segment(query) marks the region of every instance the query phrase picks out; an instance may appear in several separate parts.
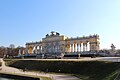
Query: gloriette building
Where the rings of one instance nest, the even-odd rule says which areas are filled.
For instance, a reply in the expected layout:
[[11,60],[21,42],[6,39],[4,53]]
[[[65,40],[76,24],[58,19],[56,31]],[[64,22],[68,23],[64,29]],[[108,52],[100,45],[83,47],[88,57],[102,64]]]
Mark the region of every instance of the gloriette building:
[[38,53],[36,54],[42,53],[46,54],[45,53],[51,54],[54,53],[52,54],[65,53],[72,53],[77,52],[81,53],[79,52],[92,51],[99,51],[99,43],[100,45],[99,39],[99,35],[95,34],[97,35],[84,36],[82,37],[70,38],[63,35],[60,35],[60,33],[52,31],[51,33],[46,35],[45,38],[42,38],[42,41],[37,42],[33,42],[27,43],[26,44],[27,53],[31,54],[34,53]]

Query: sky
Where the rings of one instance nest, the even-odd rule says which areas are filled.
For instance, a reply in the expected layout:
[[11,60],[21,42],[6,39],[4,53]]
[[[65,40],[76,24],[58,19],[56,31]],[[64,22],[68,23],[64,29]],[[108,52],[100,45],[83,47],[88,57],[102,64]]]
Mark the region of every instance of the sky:
[[120,0],[0,0],[0,46],[10,46],[8,45],[13,44],[16,46],[25,46],[26,42],[36,41],[40,41],[41,39],[45,37],[46,34],[51,32],[52,31],[56,31],[60,33],[69,37],[75,37],[79,36],[80,37],[84,35],[87,36],[95,34],[98,34],[100,37],[100,49],[109,49],[112,43],[117,47],[115,48],[120,49],[120,35],[119,37],[120,31]]

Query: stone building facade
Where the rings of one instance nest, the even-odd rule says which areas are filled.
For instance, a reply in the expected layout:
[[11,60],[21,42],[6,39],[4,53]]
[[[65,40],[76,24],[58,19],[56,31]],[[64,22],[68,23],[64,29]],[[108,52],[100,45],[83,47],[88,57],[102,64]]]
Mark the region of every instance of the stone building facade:
[[59,53],[69,53],[78,52],[93,51],[99,51],[99,43],[100,45],[99,39],[99,35],[95,34],[97,35],[84,36],[82,37],[70,38],[63,35],[60,35],[60,33],[52,31],[51,33],[46,35],[45,38],[42,38],[42,41],[37,42],[33,42],[27,43],[26,44],[27,53],[31,54],[34,53],[38,53],[36,54],[43,53],[56,53],[54,54]]

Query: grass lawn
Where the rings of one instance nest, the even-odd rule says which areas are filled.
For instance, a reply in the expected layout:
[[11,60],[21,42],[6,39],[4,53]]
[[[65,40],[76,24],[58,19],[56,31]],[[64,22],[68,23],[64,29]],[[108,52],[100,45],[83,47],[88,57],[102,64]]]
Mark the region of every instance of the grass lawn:
[[7,65],[18,68],[22,69],[27,68],[29,70],[39,71],[48,72],[63,73],[72,74],[82,79],[83,80],[114,80],[115,76],[116,77],[120,70],[120,63],[116,62],[112,62],[98,61],[45,61],[29,60],[15,60],[17,61],[13,60],[15,61],[6,61],[7,63]]
[[[10,78],[8,77],[10,76],[14,76],[13,79],[15,78],[16,79],[20,79],[15,76],[21,76],[23,79],[24,76],[28,77],[26,76],[34,78],[39,78],[43,80],[50,80],[52,79],[48,77],[38,76],[26,74],[18,74],[17,72],[17,74],[9,72],[0,72],[0,77],[1,75],[1,74],[6,75],[8,75],[6,77]],[[25,78],[24,80],[26,80]],[[4,77],[5,77],[6,76],[4,76]]]
[[2,62],[0,62],[0,68],[2,66]]

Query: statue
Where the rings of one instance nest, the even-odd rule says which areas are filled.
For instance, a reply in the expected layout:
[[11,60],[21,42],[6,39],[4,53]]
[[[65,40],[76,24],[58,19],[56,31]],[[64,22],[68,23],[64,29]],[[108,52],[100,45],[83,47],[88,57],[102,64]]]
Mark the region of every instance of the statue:
[[48,34],[45,36],[48,37],[50,35]]
[[51,34],[51,36],[54,36],[54,33],[56,32],[52,31]]
[[59,35],[61,34],[57,32],[56,31],[56,35],[60,36]]
[[112,52],[115,52],[115,48],[117,48],[112,44],[111,43],[111,48]]

